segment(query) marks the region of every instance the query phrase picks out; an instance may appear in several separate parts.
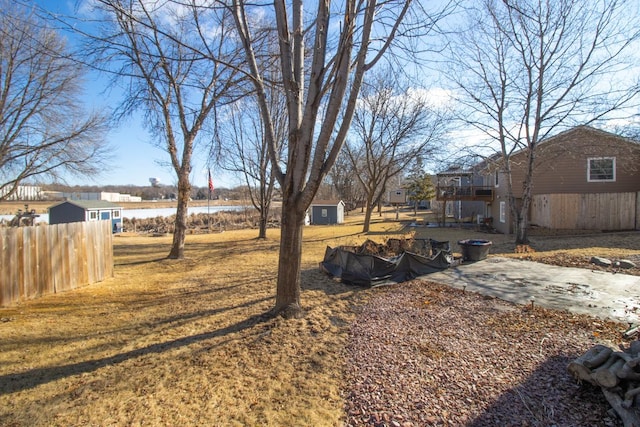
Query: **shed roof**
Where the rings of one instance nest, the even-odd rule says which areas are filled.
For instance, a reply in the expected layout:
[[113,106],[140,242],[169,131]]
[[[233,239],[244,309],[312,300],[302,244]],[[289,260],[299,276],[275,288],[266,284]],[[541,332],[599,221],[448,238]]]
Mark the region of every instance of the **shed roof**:
[[344,202],[341,200],[314,200],[311,204],[311,206],[336,206],[340,204],[344,205]]
[[49,209],[59,206],[66,203],[72,204],[82,208],[86,210],[103,209],[116,209],[121,207],[111,202],[102,200],[69,200],[57,204],[53,206],[49,207]]

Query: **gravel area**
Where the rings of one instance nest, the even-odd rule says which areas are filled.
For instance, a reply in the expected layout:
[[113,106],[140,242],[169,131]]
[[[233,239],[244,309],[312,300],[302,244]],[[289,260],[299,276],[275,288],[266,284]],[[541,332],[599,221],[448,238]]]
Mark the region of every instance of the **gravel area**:
[[577,384],[566,371],[567,364],[598,342],[613,346],[621,343],[621,332],[627,326],[585,316],[527,306],[520,306],[426,281],[417,280],[377,289],[368,301],[358,308],[357,318],[352,325],[347,352],[347,426],[431,426],[622,426],[615,415],[608,415],[609,406],[598,387]]

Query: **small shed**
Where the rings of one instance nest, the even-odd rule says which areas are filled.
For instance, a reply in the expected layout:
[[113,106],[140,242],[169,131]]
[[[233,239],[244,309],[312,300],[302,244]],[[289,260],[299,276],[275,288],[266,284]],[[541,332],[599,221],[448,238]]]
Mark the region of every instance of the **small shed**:
[[111,226],[114,232],[122,231],[122,207],[110,202],[101,200],[74,200],[59,203],[49,208],[49,224],[56,224],[87,221],[110,220],[112,224]]
[[311,211],[311,216],[310,220],[311,224],[321,225],[334,224],[340,224],[344,223],[344,211],[345,203],[341,200],[333,201],[320,200],[312,202],[310,207]]

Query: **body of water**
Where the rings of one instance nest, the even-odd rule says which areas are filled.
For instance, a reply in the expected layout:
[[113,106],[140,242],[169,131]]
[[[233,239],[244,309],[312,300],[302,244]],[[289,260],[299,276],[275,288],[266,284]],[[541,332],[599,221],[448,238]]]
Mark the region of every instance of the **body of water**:
[[[147,209],[123,209],[122,216],[129,219],[135,218],[137,219],[154,218],[159,216],[166,217],[176,214],[176,208],[149,208]],[[196,207],[188,207],[188,214],[200,214],[209,212],[212,214],[222,211],[240,211],[246,208],[245,206],[212,206],[208,208],[205,206],[200,206]],[[41,214],[36,220],[36,222],[48,222],[49,218],[49,214]],[[14,218],[14,215],[0,215],[0,220],[4,220],[9,221]]]
[[[158,216],[167,217],[176,214],[176,208],[151,208],[149,209],[125,209],[122,214],[124,218],[137,218],[135,219],[153,218]],[[240,211],[245,209],[245,206],[212,206],[208,208],[205,206],[200,206],[196,207],[188,207],[188,214],[205,214],[208,212],[212,214],[217,212],[226,211]]]

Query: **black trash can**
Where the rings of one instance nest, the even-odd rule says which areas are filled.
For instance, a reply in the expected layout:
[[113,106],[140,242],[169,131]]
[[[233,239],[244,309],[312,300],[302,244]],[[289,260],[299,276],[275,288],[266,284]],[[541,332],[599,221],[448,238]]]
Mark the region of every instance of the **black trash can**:
[[489,252],[492,242],[487,240],[471,239],[464,240],[458,241],[458,244],[461,248],[463,259],[463,261],[477,261],[484,260],[487,256]]

